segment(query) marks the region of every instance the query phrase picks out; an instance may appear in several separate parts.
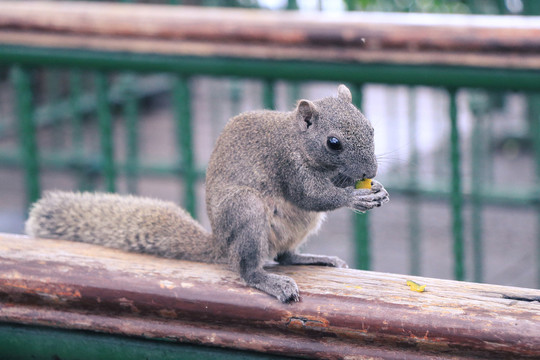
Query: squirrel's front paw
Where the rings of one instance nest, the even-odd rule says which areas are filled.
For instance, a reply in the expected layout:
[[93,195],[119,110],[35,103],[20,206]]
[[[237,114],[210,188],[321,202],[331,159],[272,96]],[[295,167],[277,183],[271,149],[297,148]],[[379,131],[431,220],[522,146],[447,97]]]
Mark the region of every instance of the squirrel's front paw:
[[366,211],[374,208],[379,207],[383,204],[389,201],[389,194],[380,182],[372,180],[372,185],[371,189],[356,189],[352,190],[351,207],[357,210],[362,211]]

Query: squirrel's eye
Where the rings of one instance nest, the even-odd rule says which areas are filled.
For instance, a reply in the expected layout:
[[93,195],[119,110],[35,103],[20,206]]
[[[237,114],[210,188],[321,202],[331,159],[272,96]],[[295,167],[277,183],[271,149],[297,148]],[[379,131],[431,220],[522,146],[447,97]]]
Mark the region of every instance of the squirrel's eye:
[[327,147],[332,150],[337,151],[343,150],[342,149],[342,145],[339,139],[335,137],[332,136],[327,138]]

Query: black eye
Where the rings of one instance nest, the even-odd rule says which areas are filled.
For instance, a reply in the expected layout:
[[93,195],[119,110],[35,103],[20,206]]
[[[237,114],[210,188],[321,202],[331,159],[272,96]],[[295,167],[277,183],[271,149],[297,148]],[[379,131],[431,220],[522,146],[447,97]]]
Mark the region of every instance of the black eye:
[[335,137],[331,136],[327,138],[327,147],[332,150],[334,151],[338,151],[342,150],[342,145],[339,139]]

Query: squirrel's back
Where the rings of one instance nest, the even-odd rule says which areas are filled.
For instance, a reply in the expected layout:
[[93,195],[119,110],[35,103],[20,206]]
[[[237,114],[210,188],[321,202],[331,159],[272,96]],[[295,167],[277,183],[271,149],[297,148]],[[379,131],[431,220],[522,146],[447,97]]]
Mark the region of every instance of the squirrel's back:
[[198,261],[211,262],[215,260],[212,248],[212,235],[204,229],[184,210],[173,203],[149,198],[100,193],[47,192],[44,197],[33,205],[26,226],[26,234],[35,237],[70,240],[96,244],[131,251],[148,253],[166,257]]

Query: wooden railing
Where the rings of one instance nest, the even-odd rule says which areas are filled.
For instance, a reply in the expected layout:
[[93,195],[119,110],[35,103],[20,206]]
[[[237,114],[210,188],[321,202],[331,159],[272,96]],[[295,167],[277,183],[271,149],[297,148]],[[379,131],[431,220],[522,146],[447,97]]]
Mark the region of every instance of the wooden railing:
[[315,16],[309,13],[260,11],[231,9],[203,9],[195,7],[184,7],[179,11],[172,11],[172,7],[135,4],[92,3],[64,2],[2,1],[0,5],[0,41],[5,44],[58,48],[73,48],[191,56],[307,60],[339,62],[429,65],[448,65],[501,68],[536,69],[540,68],[540,29],[536,17],[469,16],[416,14],[412,17],[401,14],[347,13],[331,16]]
[[[334,359],[368,357],[379,358],[449,358],[456,356],[467,358],[540,357],[540,291],[536,290],[352,270],[305,266],[292,267],[270,266],[269,271],[292,276],[301,290],[301,302],[292,304],[282,304],[266,294],[245,286],[237,275],[223,266],[173,260],[124,252],[92,245],[65,241],[36,239],[0,233],[0,323],[0,327],[16,324],[103,333],[148,339],[291,356]],[[29,345],[39,350],[39,344],[19,344],[6,335],[0,341],[0,358],[14,352],[26,354]],[[411,291],[405,282],[410,279],[427,286],[424,292]],[[85,347],[91,347],[92,342],[86,339]]]
[[[24,169],[28,204],[40,197],[40,168],[61,169],[102,176],[107,191],[115,191],[118,177],[124,175],[134,182],[140,174],[166,174],[177,178],[181,175],[185,192],[183,207],[196,214],[195,185],[205,170],[197,168],[193,151],[191,101],[194,94],[189,79],[197,75],[224,76],[260,79],[263,83],[262,102],[266,108],[275,108],[275,81],[341,81],[350,85],[357,105],[362,106],[362,87],[367,83],[442,87],[448,90],[448,107],[441,110],[434,121],[449,120],[448,163],[444,165],[451,170],[451,176],[440,183],[424,183],[414,160],[409,163],[408,182],[385,183],[393,194],[403,194],[411,199],[411,204],[433,197],[451,200],[454,275],[456,279],[472,278],[472,271],[465,268],[464,201],[472,200],[471,221],[476,227],[473,236],[474,279],[482,281],[484,255],[482,242],[481,205],[487,202],[528,206],[540,218],[540,211],[537,184],[515,192],[490,186],[479,165],[475,167],[479,173],[469,179],[463,177],[463,149],[458,116],[457,95],[461,89],[474,88],[521,91],[532,96],[540,91],[540,17],[465,16],[461,15],[345,13],[326,15],[296,12],[272,12],[232,9],[207,9],[137,4],[62,2],[1,1],[0,6],[0,65],[11,67],[16,113],[13,123],[18,125],[19,147],[0,151],[0,166],[16,166]],[[150,72],[165,73],[171,78],[177,151],[167,164],[145,161],[137,156],[137,150],[129,151],[127,161],[114,155],[109,102],[111,91],[107,81],[112,72],[126,72],[127,80],[120,88],[129,124],[136,124],[136,90],[131,76]],[[36,118],[33,100],[33,71],[37,69],[69,68],[71,79],[70,93],[59,108],[65,121],[71,121],[74,128],[81,129],[81,111],[73,104],[80,104],[80,70],[90,70],[96,73],[95,97],[90,98],[98,121],[101,147],[97,153],[87,157],[79,146],[81,131],[73,131],[73,151],[68,150],[60,156],[43,151],[36,146]],[[358,267],[370,269],[370,245],[367,215],[358,215],[354,220]],[[531,112],[529,137],[534,149],[535,180],[540,183],[540,123],[537,109]],[[420,240],[418,211],[410,209],[410,254],[419,254]],[[471,150],[475,164],[487,163],[479,145]],[[127,143],[136,144],[136,131],[130,131]],[[540,282],[540,259],[536,259],[536,277]],[[417,153],[417,144],[410,143],[410,154]],[[411,272],[419,262],[411,256]],[[537,108],[538,101],[530,101],[531,107]]]

